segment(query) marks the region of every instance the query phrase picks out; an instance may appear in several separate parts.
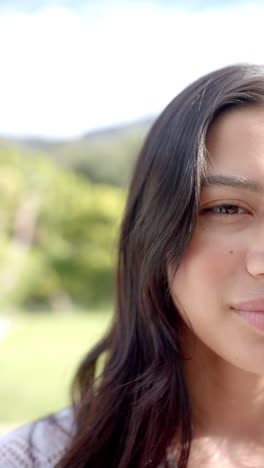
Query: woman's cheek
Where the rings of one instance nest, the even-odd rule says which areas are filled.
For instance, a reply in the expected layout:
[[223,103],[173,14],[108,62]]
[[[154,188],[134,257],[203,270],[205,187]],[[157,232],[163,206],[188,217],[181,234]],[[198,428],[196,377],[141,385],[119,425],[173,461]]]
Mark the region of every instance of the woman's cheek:
[[215,236],[203,235],[195,235],[191,241],[176,275],[174,284],[178,283],[186,289],[187,285],[194,290],[208,288],[209,285],[214,288],[221,288],[221,282],[225,281],[236,272],[241,268],[241,263],[243,256],[243,246],[239,240],[232,235],[228,238],[216,234]]

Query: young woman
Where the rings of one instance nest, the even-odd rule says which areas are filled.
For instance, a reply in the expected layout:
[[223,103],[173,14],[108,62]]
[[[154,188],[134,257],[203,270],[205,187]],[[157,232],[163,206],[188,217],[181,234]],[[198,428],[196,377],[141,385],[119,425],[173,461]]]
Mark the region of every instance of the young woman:
[[[187,468],[263,468],[264,464],[264,66],[235,65],[211,73],[189,86],[171,102],[154,124],[140,153],[132,180],[120,236],[115,316],[110,332],[87,356],[79,368],[74,385],[75,403],[72,408],[16,431],[2,438],[0,462],[1,467],[114,468],[172,467]],[[98,359],[105,356],[105,365],[100,377],[95,376]]]

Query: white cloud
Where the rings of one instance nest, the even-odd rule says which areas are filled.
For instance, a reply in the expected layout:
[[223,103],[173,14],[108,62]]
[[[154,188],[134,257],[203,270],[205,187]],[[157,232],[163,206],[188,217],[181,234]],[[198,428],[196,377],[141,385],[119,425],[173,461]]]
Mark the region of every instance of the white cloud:
[[107,6],[102,15],[89,15],[89,9],[85,17],[80,17],[65,9],[47,9],[33,15],[1,15],[0,20],[0,133],[39,134],[50,136],[70,136],[79,134],[92,128],[159,112],[176,93],[195,78],[212,69],[234,62],[246,62],[264,63],[262,48],[264,34],[262,24],[264,6],[251,4],[247,6],[205,11],[201,13],[194,13],[150,7]]

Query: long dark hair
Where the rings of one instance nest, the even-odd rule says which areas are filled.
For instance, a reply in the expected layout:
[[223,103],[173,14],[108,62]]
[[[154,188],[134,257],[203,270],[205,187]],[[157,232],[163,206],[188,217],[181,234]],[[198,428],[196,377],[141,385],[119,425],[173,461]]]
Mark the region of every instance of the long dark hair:
[[[173,265],[175,272],[186,250],[194,228],[199,208],[200,190],[200,179],[206,166],[206,135],[210,124],[219,113],[231,107],[264,102],[264,66],[236,65],[217,70],[199,79],[179,94],[167,107],[154,124],[147,137],[138,159],[132,180],[121,230],[117,274],[116,307],[112,327],[105,337],[84,359],[75,377],[74,388],[77,393],[76,414],[77,432],[66,454],[59,464],[60,468],[135,468],[169,466],[168,453],[170,446],[177,446],[176,457],[179,468],[186,468],[192,439],[192,408],[184,372],[184,346],[183,337],[184,325],[170,296],[167,275],[168,265]],[[105,364],[100,376],[95,377],[98,360],[105,353]]]

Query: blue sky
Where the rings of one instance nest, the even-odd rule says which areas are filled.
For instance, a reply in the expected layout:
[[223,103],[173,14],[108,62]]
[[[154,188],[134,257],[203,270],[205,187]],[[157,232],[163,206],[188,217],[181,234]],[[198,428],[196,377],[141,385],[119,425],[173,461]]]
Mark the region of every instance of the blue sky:
[[264,2],[230,1],[199,1],[191,0],[183,2],[173,1],[135,1],[131,2],[97,1],[72,1],[0,0],[0,59],[1,63],[0,86],[0,135],[39,136],[53,138],[67,138],[76,137],[90,130],[157,114],[182,88],[202,74],[227,64],[242,62],[264,63],[263,52],[264,35],[263,30]]
[[[92,6],[94,7],[110,5],[113,4],[113,0],[45,0],[0,0],[0,8],[2,7],[9,10],[14,9],[18,12],[24,11],[32,13],[48,6],[57,7],[64,7],[76,12],[82,11]],[[200,10],[218,6],[243,5],[249,2],[246,0],[173,0],[120,0],[119,4],[131,4],[156,6],[160,6],[164,8],[180,8],[186,10]],[[258,3],[261,4],[263,0],[259,0],[254,4]]]

